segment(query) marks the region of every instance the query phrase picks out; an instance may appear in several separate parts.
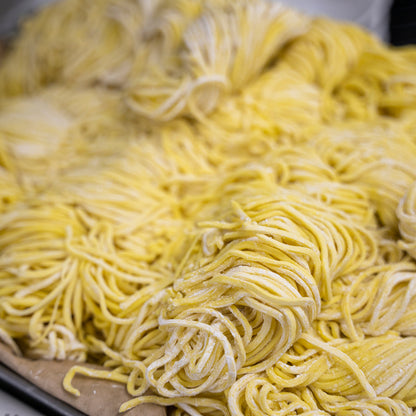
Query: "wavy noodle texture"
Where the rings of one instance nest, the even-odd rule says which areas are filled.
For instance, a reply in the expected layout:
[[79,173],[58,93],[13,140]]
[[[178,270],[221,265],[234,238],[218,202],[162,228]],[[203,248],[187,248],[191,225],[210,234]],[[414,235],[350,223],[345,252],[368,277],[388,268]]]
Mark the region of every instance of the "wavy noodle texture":
[[[132,398],[120,407],[121,413],[146,402],[169,406],[175,416],[267,416],[286,415],[325,416],[416,416],[416,266],[415,262],[416,52],[413,47],[393,49],[358,27],[322,18],[312,19],[272,1],[262,0],[227,1],[107,0],[93,1],[65,0],[54,3],[26,21],[0,66],[0,340],[18,354],[35,359],[73,360],[75,364],[63,379],[64,389],[75,395],[83,394],[72,383],[78,375],[123,383]],[[100,369],[85,368],[84,362],[101,365]]]
[[282,66],[291,68],[300,74],[304,80],[311,84],[317,83],[321,88],[322,104],[321,110],[323,119],[328,120],[342,118],[346,112],[338,100],[334,99],[334,94],[352,69],[355,68],[364,52],[370,48],[377,51],[379,47],[378,42],[374,37],[351,24],[336,22],[319,18],[312,21],[311,30],[296,40],[293,44],[283,55],[281,61]]
[[[128,89],[129,98],[128,104],[135,112],[155,120],[170,120],[182,114],[189,114],[195,116],[211,112],[216,106],[218,100],[223,92],[233,92],[240,89],[257,76],[285,43],[305,31],[307,19],[297,13],[279,4],[245,1],[237,5],[229,4],[214,7],[206,6],[201,16],[191,22],[184,32],[182,41],[178,53],[182,60],[171,68],[169,64],[166,68],[155,67],[152,72]],[[150,86],[147,76],[151,78]],[[253,53],[257,54],[253,60]]]
[[[361,369],[377,395],[403,401],[410,407],[414,407],[416,402],[416,385],[414,381],[415,364],[414,349],[415,338],[411,337],[404,339],[394,334],[389,334],[379,337],[373,337],[367,340],[343,344],[338,349],[345,354]],[[321,375],[311,386],[318,388],[329,394],[336,394],[354,400],[363,396],[363,390],[357,379],[346,376],[352,370],[348,368],[339,361],[332,366],[329,371]]]
[[416,257],[416,210],[416,183],[413,183],[400,201],[397,208],[397,215],[399,222],[399,229],[403,240],[400,244],[401,248],[405,249],[408,253],[408,254],[414,258]]
[[[320,318],[340,322],[342,330],[352,339],[359,339],[366,335],[379,336],[391,329],[396,329],[396,323],[411,309],[416,293],[416,270],[413,263],[402,261],[398,263],[391,263],[371,267],[357,274],[338,281],[334,288],[335,293],[340,299],[341,308],[331,304],[321,312]],[[410,329],[414,323],[411,319],[406,321]],[[401,330],[408,335],[408,331],[402,323]]]
[[416,79],[412,68],[416,58],[415,51],[408,49],[389,51],[380,48],[379,50],[373,50],[365,51],[359,59],[356,66],[342,82],[337,91],[337,97],[342,103],[347,116],[359,119],[370,120],[374,119],[380,114],[387,114],[392,117],[399,117],[406,114],[415,104],[415,86]]
[[405,134],[393,123],[383,121],[373,129],[368,129],[363,123],[354,123],[348,128],[341,127],[321,132],[318,139],[321,157],[334,168],[339,179],[343,183],[353,184],[363,189],[368,196],[380,221],[385,225],[393,229],[397,229],[398,225],[396,210],[399,202],[403,195],[416,178],[416,172],[413,162],[416,152],[413,138]]

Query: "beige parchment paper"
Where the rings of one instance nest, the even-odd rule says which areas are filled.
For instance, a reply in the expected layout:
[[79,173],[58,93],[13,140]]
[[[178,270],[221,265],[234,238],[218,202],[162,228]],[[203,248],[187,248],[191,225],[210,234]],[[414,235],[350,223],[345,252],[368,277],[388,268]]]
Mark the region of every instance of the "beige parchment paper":
[[[127,392],[125,386],[111,381],[98,380],[78,375],[74,378],[73,385],[82,392],[80,397],[76,397],[70,394],[63,389],[62,382],[65,375],[68,370],[77,363],[65,361],[32,360],[25,358],[16,356],[9,347],[0,342],[0,362],[46,392],[88,415],[93,416],[113,416],[120,415],[118,412],[119,406],[124,402],[132,398]],[[166,411],[164,407],[151,404],[143,404],[122,414],[126,416],[166,416]],[[88,367],[97,368],[97,366],[87,365]]]

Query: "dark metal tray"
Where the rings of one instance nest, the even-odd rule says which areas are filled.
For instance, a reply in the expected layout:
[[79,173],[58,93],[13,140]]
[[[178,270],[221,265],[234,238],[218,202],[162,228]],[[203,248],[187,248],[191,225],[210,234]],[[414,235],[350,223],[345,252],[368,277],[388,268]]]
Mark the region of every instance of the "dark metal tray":
[[0,388],[25,403],[29,405],[38,411],[51,416],[87,416],[78,410],[45,392],[5,366],[0,363]]

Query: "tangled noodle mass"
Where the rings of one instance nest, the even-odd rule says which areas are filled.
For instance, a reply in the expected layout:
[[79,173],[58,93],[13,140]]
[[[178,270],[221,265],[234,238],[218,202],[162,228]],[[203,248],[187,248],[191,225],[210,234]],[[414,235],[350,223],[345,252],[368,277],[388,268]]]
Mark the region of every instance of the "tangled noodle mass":
[[[25,357],[76,361],[62,383],[68,392],[80,395],[71,382],[79,374],[123,383],[132,398],[119,408],[123,412],[145,402],[173,406],[175,415],[239,416],[318,415],[416,416],[416,48],[390,48],[359,27],[322,18],[311,18],[268,0],[183,0],[173,1],[120,0],[64,0],[48,6],[26,22],[0,66],[0,340]],[[83,363],[100,364],[101,371],[83,367]]]

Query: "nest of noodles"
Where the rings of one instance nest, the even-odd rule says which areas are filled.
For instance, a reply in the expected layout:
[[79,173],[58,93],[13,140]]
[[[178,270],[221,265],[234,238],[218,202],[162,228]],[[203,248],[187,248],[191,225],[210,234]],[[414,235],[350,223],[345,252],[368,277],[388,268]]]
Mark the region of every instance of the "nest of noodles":
[[[359,27],[322,18],[312,19],[279,4],[261,0],[228,1],[101,0],[87,3],[81,0],[65,0],[49,6],[25,22],[0,68],[0,339],[26,357],[77,362],[63,381],[66,391],[79,395],[71,380],[78,374],[123,383],[132,398],[120,407],[122,412],[145,402],[173,406],[175,415],[340,415],[414,415],[416,411],[416,183],[416,48],[390,48]],[[102,364],[106,370],[88,370],[82,363]]]

